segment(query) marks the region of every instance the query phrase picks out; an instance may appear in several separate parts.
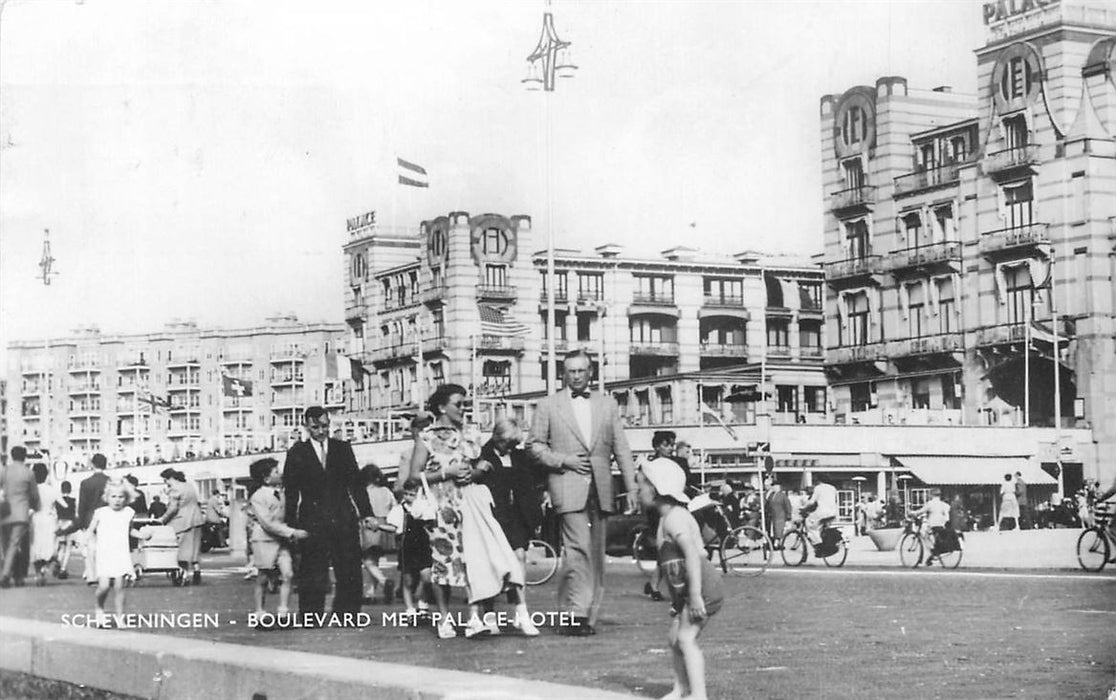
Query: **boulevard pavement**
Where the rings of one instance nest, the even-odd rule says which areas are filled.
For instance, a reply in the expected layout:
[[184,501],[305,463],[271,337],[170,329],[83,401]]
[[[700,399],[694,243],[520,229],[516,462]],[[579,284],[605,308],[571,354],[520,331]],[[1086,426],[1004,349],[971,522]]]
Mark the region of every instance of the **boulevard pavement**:
[[[1045,551],[1050,544],[1076,540],[1076,530],[975,535],[959,570],[901,570],[896,553],[870,553],[860,540],[854,542],[846,568],[831,570],[811,562],[799,570],[774,565],[762,577],[726,577],[726,604],[701,637],[712,698],[972,698],[1013,697],[1104,698],[1116,678],[1116,575],[1059,570],[1060,553]],[[670,687],[667,607],[640,594],[644,579],[628,558],[610,562],[605,614],[597,636],[579,639],[548,634],[532,640],[510,635],[481,641],[438,640],[430,628],[398,627],[380,613],[398,611],[398,606],[370,605],[371,625],[362,629],[256,631],[246,627],[252,585],[241,578],[240,561],[226,554],[207,555],[203,586],[173,589],[163,576],[152,576],[130,593],[129,612],[201,612],[219,616],[218,628],[138,631],[158,650],[162,634],[251,646],[257,656],[272,648],[557,682],[652,697],[663,695]],[[63,615],[90,611],[92,591],[73,579],[43,587],[0,590],[0,614],[59,623]],[[1029,553],[1031,569],[993,568],[996,547]],[[554,584],[528,589],[534,610],[553,610]],[[459,595],[454,610],[463,610]]]

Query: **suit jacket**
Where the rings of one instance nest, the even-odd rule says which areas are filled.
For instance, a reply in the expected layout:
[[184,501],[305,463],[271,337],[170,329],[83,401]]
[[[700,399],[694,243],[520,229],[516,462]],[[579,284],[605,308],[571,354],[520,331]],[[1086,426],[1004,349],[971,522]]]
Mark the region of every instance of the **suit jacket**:
[[485,475],[482,482],[491,492],[494,505],[493,509],[498,520],[502,522],[518,516],[532,531],[542,523],[542,506],[536,486],[536,473],[529,454],[522,450],[512,450],[505,458],[511,460],[511,468],[501,466],[501,459],[497,454],[493,442],[489,441],[483,447],[480,454],[480,459],[492,465],[493,469]]
[[361,481],[355,457],[348,442],[329,438],[327,449],[326,465],[322,465],[310,441],[298,442],[288,450],[283,471],[283,486],[286,502],[286,523],[293,527],[315,532],[339,524],[354,523],[358,519],[373,515],[365,486]]
[[249,500],[248,507],[250,511],[250,542],[269,542],[287,540],[295,530],[282,521],[286,514],[285,499],[281,489],[268,486],[262,486],[253,493]]
[[82,481],[79,487],[77,524],[81,530],[88,528],[94,511],[104,504],[103,497],[104,488],[110,478],[102,470],[96,472]]
[[31,471],[25,463],[13,461],[0,470],[0,489],[5,493],[3,497],[7,507],[5,516],[0,523],[4,524],[25,523],[29,522],[31,511],[38,511],[40,507],[38,489]]
[[776,519],[789,520],[792,513],[792,509],[790,501],[786,491],[782,490],[767,497],[767,507],[769,511],[769,517]]
[[[614,509],[614,493],[611,471],[611,462],[614,457],[626,483],[634,483],[634,469],[632,456],[615,403],[612,399],[593,392],[590,397],[591,413],[591,435],[587,438],[582,435],[573,412],[570,392],[565,389],[542,401],[537,408],[530,433],[529,452],[548,472],[548,487],[553,505],[559,514],[585,509],[590,491],[590,483],[594,484],[602,512],[611,513]],[[565,469],[564,463],[586,454],[590,457],[592,476]]]

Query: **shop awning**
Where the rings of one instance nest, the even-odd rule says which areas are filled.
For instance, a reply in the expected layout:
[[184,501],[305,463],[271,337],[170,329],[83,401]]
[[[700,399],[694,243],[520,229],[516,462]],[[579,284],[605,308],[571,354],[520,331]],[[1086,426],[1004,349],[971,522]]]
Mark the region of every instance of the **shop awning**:
[[997,485],[1003,483],[1005,474],[1020,472],[1028,485],[1056,485],[1057,481],[1027,457],[936,456],[916,456],[896,455],[895,458],[916,477],[926,484],[933,485]]

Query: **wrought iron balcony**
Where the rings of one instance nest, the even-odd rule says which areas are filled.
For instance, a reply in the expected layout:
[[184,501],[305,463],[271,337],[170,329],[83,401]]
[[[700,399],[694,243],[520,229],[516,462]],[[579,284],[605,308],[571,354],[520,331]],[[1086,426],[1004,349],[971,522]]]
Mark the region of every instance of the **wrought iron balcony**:
[[1024,342],[1027,334],[1025,323],[1015,323],[1013,324],[1003,324],[981,328],[976,331],[975,346],[980,347],[985,347],[1015,343]]
[[637,291],[633,293],[632,305],[675,306],[675,300],[673,292],[657,292]]
[[946,267],[959,271],[961,260],[961,243],[956,241],[942,241],[934,243],[902,249],[893,252],[885,259],[884,266],[885,271],[896,272],[917,269],[928,269]]
[[744,299],[742,295],[713,295],[705,294],[703,301],[703,306],[713,308],[744,308]]
[[[558,289],[554,294],[554,300],[556,304],[568,304],[570,300],[570,296],[567,290],[563,289]],[[539,299],[541,304],[547,304],[549,296],[549,291],[544,289],[540,291]]]
[[959,332],[953,332],[916,338],[902,339],[891,341],[890,355],[894,357],[909,357],[935,354],[950,353],[964,350],[963,334]]
[[524,350],[525,342],[522,337],[509,337],[484,335],[477,339],[477,344],[478,350],[520,352]]
[[605,299],[603,290],[598,290],[594,291],[578,291],[576,302],[578,306],[586,306],[595,307],[600,304],[604,303]]
[[827,355],[827,363],[832,364],[843,364],[880,361],[888,359],[888,344],[884,341],[865,344],[834,347],[829,349]]
[[516,286],[512,285],[486,284],[477,285],[477,299],[482,300],[515,301],[518,296],[518,291]]
[[353,320],[363,320],[367,315],[367,305],[365,300],[361,298],[359,299],[351,299],[346,301],[345,310],[345,317],[346,321]]
[[1029,168],[1038,163],[1039,148],[1034,144],[1029,144],[990,153],[985,155],[982,164],[983,172],[988,175],[993,175],[1009,174],[1019,170]]
[[867,255],[856,257],[843,260],[825,263],[824,267],[827,280],[831,282],[867,277],[878,274],[882,272],[882,259],[880,255]]
[[923,169],[898,177],[894,179],[894,196],[898,197],[923,191],[956,184],[959,179],[959,165],[954,163]]
[[742,358],[747,357],[748,351],[747,345],[739,344],[702,343],[700,350],[701,356],[708,357],[727,357]]
[[1049,244],[1048,224],[1042,223],[1033,223],[1028,225],[996,230],[982,233],[978,243],[980,254],[991,257],[1018,252],[1027,249]]
[[848,188],[831,194],[830,207],[833,212],[856,209],[867,209],[876,203],[877,194],[875,186],[862,185],[857,187]]
[[447,286],[444,284],[438,284],[424,289],[421,296],[423,302],[428,304],[442,302],[446,297],[448,293]]
[[632,355],[663,356],[677,356],[679,351],[677,342],[642,342],[640,343],[632,343],[628,352]]

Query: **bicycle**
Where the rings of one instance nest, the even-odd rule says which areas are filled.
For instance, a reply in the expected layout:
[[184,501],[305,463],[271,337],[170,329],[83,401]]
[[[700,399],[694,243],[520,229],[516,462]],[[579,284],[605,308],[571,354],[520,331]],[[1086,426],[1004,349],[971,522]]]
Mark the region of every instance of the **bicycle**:
[[808,537],[804,518],[792,522],[791,529],[784,534],[781,540],[781,556],[785,565],[795,567],[803,564],[808,560],[809,545],[813,545],[814,556],[822,559],[828,567],[840,567],[845,563],[848,552],[846,539],[840,529],[827,525],[820,531],[821,543],[813,544]]
[[1116,541],[1108,528],[1109,523],[1113,514],[1107,504],[1098,503],[1093,508],[1093,525],[1085,529],[1079,536],[1076,547],[1077,557],[1080,565],[1084,570],[1092,572],[1101,572],[1108,563],[1116,563]]
[[[711,527],[702,528],[703,542],[707,557],[711,562],[715,552],[718,556],[722,573],[743,576],[756,576],[762,574],[770,563],[773,551],[772,543],[760,529],[749,525],[740,525],[733,527],[721,505],[711,500],[707,503],[695,497],[694,503],[699,504],[698,510],[712,506],[714,517],[719,518],[725,533],[723,537]],[[646,529],[641,529],[633,538],[632,555],[637,568],[646,573],[657,564],[657,548],[653,541],[653,535]]]
[[932,533],[922,531],[922,517],[907,518],[904,533],[900,540],[898,547],[902,566],[910,568],[914,568],[923,563],[923,556],[927,555],[927,566],[931,557],[937,557],[943,568],[956,569],[959,565],[963,555],[963,533],[954,533],[956,540],[956,546],[946,551],[933,553],[936,545],[936,540]]
[[540,539],[531,539],[528,543],[525,556],[525,584],[532,586],[541,585],[549,581],[555,574],[559,567],[561,558],[559,552],[549,543]]

